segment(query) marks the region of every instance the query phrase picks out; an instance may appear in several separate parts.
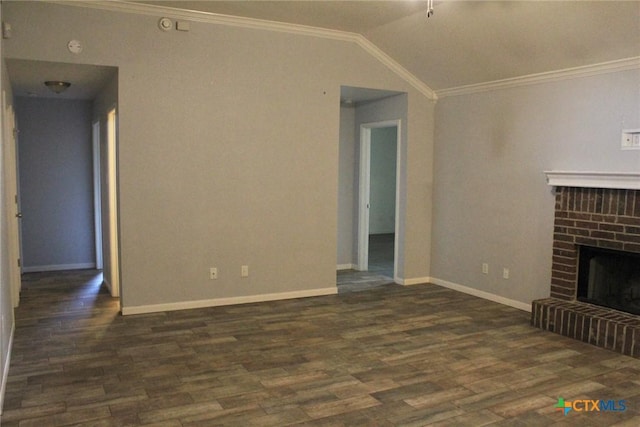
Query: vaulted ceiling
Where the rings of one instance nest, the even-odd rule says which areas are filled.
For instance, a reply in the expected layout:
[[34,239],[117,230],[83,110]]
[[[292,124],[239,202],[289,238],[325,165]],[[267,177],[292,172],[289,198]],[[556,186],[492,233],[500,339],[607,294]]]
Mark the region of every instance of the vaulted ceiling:
[[640,1],[435,1],[435,14],[430,18],[426,17],[427,1],[184,1],[140,1],[147,4],[309,26],[361,34],[428,86],[434,91],[632,58],[640,57]]

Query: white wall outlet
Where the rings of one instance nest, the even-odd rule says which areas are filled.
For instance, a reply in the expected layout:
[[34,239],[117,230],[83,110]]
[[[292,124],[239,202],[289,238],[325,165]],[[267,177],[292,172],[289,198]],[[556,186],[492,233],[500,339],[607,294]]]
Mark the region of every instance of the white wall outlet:
[[510,273],[509,269],[507,268],[503,268],[503,278],[505,279],[509,279]]
[[482,263],[482,273],[484,274],[488,274],[489,270],[489,266],[488,263]]
[[622,134],[621,149],[625,150],[640,149],[640,129],[626,129],[628,130],[623,130]]
[[249,266],[247,265],[242,265],[241,268],[241,277],[248,277],[249,275]]
[[210,275],[210,280],[216,280],[218,277],[218,273],[217,268],[213,267],[211,267],[209,271]]

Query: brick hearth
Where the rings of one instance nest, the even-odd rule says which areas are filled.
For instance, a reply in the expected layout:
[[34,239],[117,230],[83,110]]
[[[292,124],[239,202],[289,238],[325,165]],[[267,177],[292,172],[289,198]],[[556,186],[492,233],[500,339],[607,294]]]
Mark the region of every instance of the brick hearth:
[[640,190],[563,187],[557,187],[556,195],[552,272],[550,298],[534,301],[532,307],[532,325],[628,355],[640,358],[640,316],[576,301],[579,245],[640,253]]

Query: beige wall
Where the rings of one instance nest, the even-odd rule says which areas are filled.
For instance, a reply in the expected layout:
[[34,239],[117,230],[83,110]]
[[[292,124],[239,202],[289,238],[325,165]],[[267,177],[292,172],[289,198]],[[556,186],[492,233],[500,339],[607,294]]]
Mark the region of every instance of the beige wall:
[[[554,199],[552,188],[547,185],[543,170],[607,171],[640,172],[640,151],[621,151],[620,146],[622,128],[640,128],[640,69],[608,74],[445,98],[438,101],[435,118],[436,124],[434,220],[431,273],[433,277],[529,305],[532,299],[549,296],[551,270]],[[484,261],[490,265],[489,274],[483,275],[480,268]],[[510,270],[510,279],[501,278],[504,266]]]
[[[119,66],[119,148],[122,303],[127,307],[331,288],[335,286],[340,84],[408,92],[408,112],[407,225],[417,224],[416,232],[407,239],[405,278],[429,275],[423,251],[430,247],[430,191],[425,198],[432,158],[432,107],[430,101],[353,42],[198,22],[192,22],[190,33],[160,31],[157,27],[158,16],[137,15],[59,5],[21,2],[3,4],[5,19],[13,25],[15,35],[6,42],[6,57]],[[71,55],[65,45],[72,37],[82,40],[86,49],[79,55]],[[209,266],[218,266],[220,279],[211,282],[208,277]],[[250,277],[240,279],[240,265],[250,266]]]
[[340,116],[339,163],[338,196],[337,265],[346,268],[350,268],[358,262],[356,252],[357,246],[357,204],[358,190],[355,184],[357,155],[356,151],[355,128],[355,107],[340,107]]
[[[6,204],[6,173],[4,160],[7,155],[7,141],[5,141],[6,122],[5,111],[1,111],[0,116],[0,145],[1,149],[0,164],[0,288],[0,412],[1,412],[10,360],[10,354],[11,338],[14,327],[14,318],[11,285],[11,279],[9,263],[14,261],[9,258],[9,222],[16,220],[8,210]],[[0,79],[0,94],[6,93],[6,102],[12,105],[12,94],[4,61],[0,59],[1,68]],[[0,53],[2,53],[2,45],[0,45]],[[3,15],[0,11],[0,19]]]

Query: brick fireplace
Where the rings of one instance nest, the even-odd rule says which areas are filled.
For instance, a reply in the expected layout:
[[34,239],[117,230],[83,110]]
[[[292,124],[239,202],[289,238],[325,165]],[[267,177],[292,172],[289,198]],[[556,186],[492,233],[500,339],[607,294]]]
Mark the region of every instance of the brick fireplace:
[[640,174],[601,174],[563,173],[558,174],[548,173],[549,184],[554,186],[556,195],[552,269],[549,298],[533,301],[531,321],[534,326],[628,355],[640,358],[640,316],[583,302],[577,300],[578,271],[580,247],[611,249],[635,254],[640,253]]

